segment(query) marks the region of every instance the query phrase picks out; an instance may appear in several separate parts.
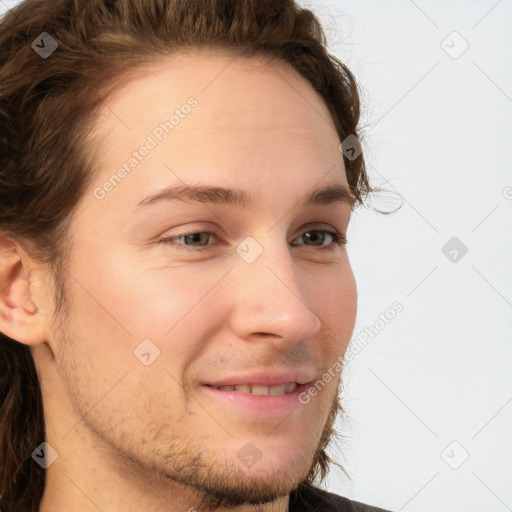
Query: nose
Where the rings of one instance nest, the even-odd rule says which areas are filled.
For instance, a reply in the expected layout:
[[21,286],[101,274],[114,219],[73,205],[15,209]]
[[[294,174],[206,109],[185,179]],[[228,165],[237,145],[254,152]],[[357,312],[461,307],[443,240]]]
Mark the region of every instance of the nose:
[[259,257],[251,263],[241,260],[236,262],[236,266],[231,273],[230,289],[232,290],[233,308],[231,318],[231,327],[239,338],[248,340],[265,337],[282,347],[313,337],[321,328],[321,321],[309,303],[310,297],[319,292],[316,284],[314,290],[306,289],[308,282],[314,283],[314,279],[301,280],[291,254],[285,243],[277,247],[277,241],[271,249],[267,246]]

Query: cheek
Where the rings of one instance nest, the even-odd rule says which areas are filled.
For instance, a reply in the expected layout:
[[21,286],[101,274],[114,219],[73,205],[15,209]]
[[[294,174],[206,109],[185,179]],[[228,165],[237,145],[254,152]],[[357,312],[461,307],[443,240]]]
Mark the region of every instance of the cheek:
[[[71,267],[68,288],[71,310],[60,338],[59,363],[64,379],[76,405],[84,414],[101,401],[100,407],[96,407],[90,416],[90,422],[100,425],[116,414],[119,428],[148,422],[159,415],[166,421],[171,421],[184,412],[185,403],[181,384],[187,366],[194,357],[200,341],[206,339],[200,331],[205,322],[198,322],[197,318],[205,318],[201,300],[212,285],[212,277],[196,280],[205,285],[192,287],[181,270],[152,272],[147,269],[135,271],[137,264],[117,257],[108,258],[103,255],[96,269],[90,264],[75,262]],[[158,352],[157,358],[151,344],[149,348],[151,363],[146,366],[134,353],[145,339],[151,340]],[[104,427],[113,428],[110,423]]]
[[173,265],[149,250],[145,253],[113,247],[108,251],[96,255],[94,264],[81,258],[76,260],[71,271],[83,286],[77,288],[77,301],[81,306],[81,313],[88,317],[100,328],[110,329],[115,326],[134,340],[153,336],[159,339],[172,335],[173,331],[180,328],[182,322],[188,317],[196,317],[205,306],[201,302],[222,275],[216,277],[215,273],[205,267],[202,271],[193,265]]
[[354,275],[349,264],[345,263],[329,276],[322,280],[323,287],[319,288],[318,281],[315,288],[318,291],[312,295],[311,304],[315,312],[323,323],[330,329],[332,334],[336,334],[339,343],[346,345],[352,335],[355,324],[357,312],[357,287]]
[[355,323],[357,312],[357,285],[352,271],[349,266],[344,276],[341,289],[337,291],[338,295],[339,307],[337,308],[337,312],[334,317],[340,318],[343,323],[344,330],[347,330],[351,336]]
[[[143,269],[138,275],[130,278],[130,287],[125,290],[128,295],[118,297],[120,314],[125,318],[134,334],[139,338],[152,337],[161,341],[164,346],[172,343],[174,350],[180,351],[182,346],[194,350],[194,339],[200,339],[210,326],[209,319],[213,308],[220,304],[221,298],[215,289],[216,284],[223,275],[210,270],[199,270],[184,266],[176,268]],[[132,268],[128,264],[126,274]]]

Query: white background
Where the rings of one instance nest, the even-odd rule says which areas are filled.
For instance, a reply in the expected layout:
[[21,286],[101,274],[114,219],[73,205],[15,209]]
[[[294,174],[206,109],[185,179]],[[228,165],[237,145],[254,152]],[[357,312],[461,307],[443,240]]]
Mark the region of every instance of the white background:
[[[512,35],[512,1],[342,0],[300,1],[311,7],[324,23],[331,51],[353,71],[361,87],[363,115],[360,125],[368,171],[373,184],[393,192],[376,197],[372,205],[387,210],[404,203],[398,212],[387,216],[361,209],[354,214],[348,234],[350,258],[358,284],[359,310],[353,340],[360,348],[345,371],[343,401],[347,416],[337,426],[343,437],[329,452],[347,469],[350,479],[334,466],[325,488],[353,499],[400,512],[444,512],[467,511],[505,512],[512,509],[512,227]],[[453,236],[468,248],[464,256],[459,248],[454,263],[441,250]],[[377,321],[398,300],[404,309],[383,327]],[[375,329],[364,345],[361,333],[373,325]],[[18,3],[0,0],[0,12]]]

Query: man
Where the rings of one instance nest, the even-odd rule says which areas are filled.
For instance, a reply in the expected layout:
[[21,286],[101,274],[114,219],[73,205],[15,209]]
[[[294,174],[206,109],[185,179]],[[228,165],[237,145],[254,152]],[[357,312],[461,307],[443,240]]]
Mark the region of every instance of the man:
[[[348,70],[337,75],[313,29],[317,21],[291,1],[116,1],[26,0],[2,21],[1,49],[2,196],[0,216],[0,322],[3,374],[8,376],[0,389],[5,399],[2,411],[1,511],[36,510],[40,512],[201,511],[274,512],[336,510],[380,510],[321,490],[313,484],[319,473],[324,478],[329,460],[324,450],[333,435],[333,423],[339,411],[340,365],[356,319],[357,289],[344,243],[353,206],[370,190],[361,156],[343,159],[342,142],[354,136],[358,119],[358,98]],[[44,430],[36,428],[43,417],[26,408],[28,403],[43,404]],[[23,440],[12,433],[25,417]],[[283,58],[295,54],[295,67]]]

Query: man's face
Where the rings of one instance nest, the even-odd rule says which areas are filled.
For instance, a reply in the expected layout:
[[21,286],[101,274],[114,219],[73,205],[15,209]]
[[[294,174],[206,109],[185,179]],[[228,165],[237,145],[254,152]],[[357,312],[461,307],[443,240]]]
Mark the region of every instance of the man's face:
[[[339,374],[305,404],[275,397],[274,408],[256,403],[262,397],[245,395],[243,404],[226,398],[240,392],[215,391],[206,385],[254,371],[298,369],[315,382],[344,354],[355,324],[357,291],[346,248],[336,244],[328,231],[346,234],[352,208],[345,202],[302,205],[313,190],[332,183],[348,186],[337,134],[325,104],[304,79],[284,66],[259,59],[243,60],[206,52],[192,52],[151,65],[145,75],[129,82],[107,101],[93,133],[101,143],[96,156],[100,171],[76,210],[72,228],[72,250],[66,275],[70,307],[62,328],[48,341],[55,354],[56,377],[43,370],[43,391],[47,420],[55,444],[79,438],[104,473],[110,471],[161,482],[172,480],[230,504],[284,496],[307,476],[336,399]],[[240,189],[253,200],[250,208],[226,203],[158,200],[139,203],[173,185],[200,185]],[[156,129],[181,107],[178,123],[168,132]],[[128,173],[116,173],[136,152],[140,155]],[[60,454],[68,458],[78,446],[69,444]],[[198,101],[192,108],[181,108],[191,96]],[[142,159],[139,149],[146,144],[149,149]],[[205,233],[166,241],[183,234]]]

